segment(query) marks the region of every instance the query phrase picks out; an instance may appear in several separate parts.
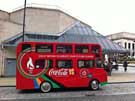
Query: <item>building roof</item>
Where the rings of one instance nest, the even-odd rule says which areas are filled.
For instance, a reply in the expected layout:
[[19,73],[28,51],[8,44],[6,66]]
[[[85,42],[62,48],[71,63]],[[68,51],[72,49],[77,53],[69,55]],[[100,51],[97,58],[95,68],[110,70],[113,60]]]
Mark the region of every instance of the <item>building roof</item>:
[[124,39],[133,40],[134,42],[135,38],[135,33],[123,32],[118,32],[120,33],[116,33],[108,35],[106,37],[111,40],[115,40]]
[[4,10],[0,9],[0,12],[3,12],[8,14],[8,12]]
[[[50,41],[49,42],[53,41],[58,42],[69,42],[86,43],[96,43],[100,44],[105,54],[106,53],[122,53],[127,52],[129,51],[124,48],[120,46],[116,43],[115,43],[108,39],[106,37],[95,31],[89,26],[88,25],[81,22],[78,22],[74,24],[73,25],[66,29],[61,33],[59,33],[59,36],[53,35],[47,35],[39,33],[38,34],[34,33],[25,33],[25,41],[41,41],[45,42],[48,41],[46,42]],[[15,46],[20,42],[22,41],[22,35],[21,33],[9,39],[4,41],[4,45],[7,46]]]
[[57,41],[62,42],[77,42],[81,43],[79,42],[84,43],[97,43],[101,45],[105,53],[118,53],[127,52],[127,50],[116,43],[115,43],[108,39],[104,36],[97,32],[92,29],[87,25],[83,23],[79,22],[81,23],[78,23],[70,29],[64,33],[64,34],[59,37]]

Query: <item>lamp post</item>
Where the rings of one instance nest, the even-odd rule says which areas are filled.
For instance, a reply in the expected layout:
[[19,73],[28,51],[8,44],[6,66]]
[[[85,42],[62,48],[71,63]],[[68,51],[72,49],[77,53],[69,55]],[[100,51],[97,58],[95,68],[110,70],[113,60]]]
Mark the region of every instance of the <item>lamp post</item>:
[[23,22],[23,29],[22,42],[26,41],[24,39],[25,35],[24,37],[25,31],[25,22],[26,10],[26,0],[24,2],[24,9]]

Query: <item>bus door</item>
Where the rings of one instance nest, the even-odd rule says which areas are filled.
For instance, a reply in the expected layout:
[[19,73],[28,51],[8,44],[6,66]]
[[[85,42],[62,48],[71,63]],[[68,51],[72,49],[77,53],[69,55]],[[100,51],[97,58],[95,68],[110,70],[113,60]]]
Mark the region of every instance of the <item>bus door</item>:
[[89,84],[91,79],[92,79],[92,76],[95,70],[94,69],[94,59],[84,58],[86,59],[83,58],[79,58],[81,59],[77,59],[76,63],[77,61],[77,78],[76,82],[78,85],[78,87],[88,87]]
[[106,74],[105,68],[104,70],[103,64],[100,58],[96,57],[95,59],[95,63],[94,74],[93,73],[94,78],[96,78],[100,80],[103,76],[104,79],[104,76],[108,76]]

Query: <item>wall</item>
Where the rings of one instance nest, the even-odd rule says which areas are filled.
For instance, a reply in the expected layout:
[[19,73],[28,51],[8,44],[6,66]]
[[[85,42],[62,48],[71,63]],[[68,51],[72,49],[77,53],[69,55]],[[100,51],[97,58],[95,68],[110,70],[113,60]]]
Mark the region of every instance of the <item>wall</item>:
[[12,22],[0,20],[1,29],[0,32],[0,41],[4,41],[5,40],[12,37],[12,36],[16,36],[15,35],[20,33],[21,31],[22,33],[22,25],[17,24]]
[[14,47],[10,48],[6,48],[5,51],[5,57],[8,58],[16,58],[16,48]]
[[61,12],[60,15],[60,22],[59,26],[60,24],[59,31],[61,32],[65,29],[69,27],[71,25],[77,21],[72,17],[66,14]]
[[[8,58],[16,58],[16,49],[12,47],[13,48],[8,48],[1,50],[0,51],[0,57],[1,55],[0,62],[0,76],[5,76],[5,75],[4,72],[5,74],[5,69],[6,67],[5,66],[7,57]],[[14,66],[14,68],[15,68],[15,67]]]
[[[59,16],[60,12],[56,10],[43,9],[33,8],[27,8],[26,11],[26,28],[25,30],[29,32],[44,33],[58,33],[59,31]],[[10,18],[10,20],[15,22],[18,23],[22,24],[23,14],[23,10],[21,10],[11,13]]]
[[1,11],[0,9],[0,19],[7,20],[9,20],[9,13],[4,11]]
[[2,61],[3,57],[2,59],[3,53],[2,55],[2,50],[0,48],[0,76],[1,76],[3,71],[2,70],[2,66],[3,68],[2,63]]
[[3,25],[4,21],[2,20],[0,20],[0,44],[3,37],[2,38],[2,34],[4,29],[4,23]]

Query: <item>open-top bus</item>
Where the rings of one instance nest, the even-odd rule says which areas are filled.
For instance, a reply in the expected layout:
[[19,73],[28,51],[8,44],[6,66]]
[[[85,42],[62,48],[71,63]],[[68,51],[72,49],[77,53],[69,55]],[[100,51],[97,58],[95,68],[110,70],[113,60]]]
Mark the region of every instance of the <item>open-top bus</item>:
[[93,90],[98,90],[101,84],[102,85],[103,85],[107,83],[107,74],[101,64],[102,54],[102,50],[100,45],[96,44],[91,44],[71,43],[65,43],[39,42],[21,42],[17,47],[17,53],[16,57],[17,61],[16,80],[16,89],[24,90],[25,89],[41,89],[42,92],[48,92],[53,89],[56,88],[69,88],[86,87],[90,88]]

